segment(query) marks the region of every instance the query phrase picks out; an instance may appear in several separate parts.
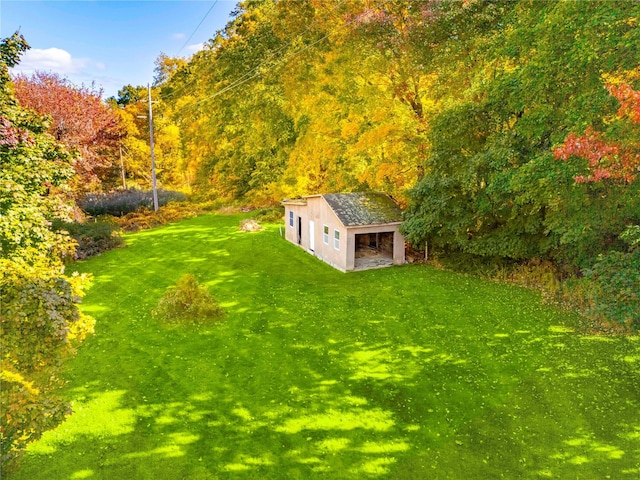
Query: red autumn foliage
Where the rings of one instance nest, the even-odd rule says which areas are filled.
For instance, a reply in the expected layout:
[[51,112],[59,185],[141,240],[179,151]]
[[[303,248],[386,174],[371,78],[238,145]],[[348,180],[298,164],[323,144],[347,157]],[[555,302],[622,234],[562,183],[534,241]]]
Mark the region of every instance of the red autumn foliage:
[[31,144],[32,140],[28,131],[21,129],[15,127],[9,119],[4,116],[0,115],[0,145],[5,145],[10,147],[14,147],[21,143]]
[[635,124],[640,124],[640,91],[633,89],[629,84],[623,83],[617,84],[608,84],[606,88],[611,94],[617,98],[621,105],[617,115],[622,118],[626,116]]
[[[578,156],[587,160],[591,174],[587,176],[576,176],[574,180],[578,183],[598,182],[608,179],[630,183],[637,179],[640,172],[640,144],[616,142],[604,139],[602,134],[589,126],[581,136],[571,132],[566,138],[564,144],[554,150],[555,158],[567,161],[573,156]],[[628,118],[635,124],[640,124],[640,91],[635,90],[626,83],[606,84],[607,90],[618,99],[621,105],[617,113],[619,118]]]
[[86,191],[99,188],[105,168],[110,168],[120,134],[118,118],[110,106],[103,102],[100,90],[83,86],[77,87],[65,78],[53,73],[37,72],[30,77],[18,75],[14,80],[16,97],[22,106],[29,108],[42,115],[49,115],[52,119],[49,131],[57,140],[80,154],[74,165],[77,189]]

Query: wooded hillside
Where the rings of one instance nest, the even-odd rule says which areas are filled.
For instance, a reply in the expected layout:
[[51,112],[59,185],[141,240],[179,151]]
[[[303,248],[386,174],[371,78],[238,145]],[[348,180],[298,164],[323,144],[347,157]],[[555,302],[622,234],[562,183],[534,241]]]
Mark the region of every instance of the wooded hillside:
[[[639,134],[637,113],[640,54],[639,4],[635,2],[583,2],[402,0],[277,2],[260,0],[241,3],[232,23],[186,64],[160,57],[157,82],[162,112],[178,129],[190,178],[200,195],[239,198],[258,203],[276,202],[285,197],[331,191],[386,190],[408,206],[406,229],[410,241],[481,255],[522,259],[547,256],[579,266],[615,243],[627,226],[640,222],[640,198],[637,179]],[[607,157],[605,151],[593,164],[586,153],[570,146],[592,135],[589,151],[609,145],[619,149]],[[621,162],[620,148],[626,152],[626,167]]]

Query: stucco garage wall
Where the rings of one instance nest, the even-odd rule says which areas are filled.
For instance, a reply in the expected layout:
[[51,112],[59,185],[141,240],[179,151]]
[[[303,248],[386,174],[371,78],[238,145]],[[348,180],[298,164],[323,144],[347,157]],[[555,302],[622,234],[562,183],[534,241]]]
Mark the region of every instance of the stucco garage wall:
[[[306,198],[306,204],[290,203],[285,204],[285,222],[286,228],[285,239],[301,247],[327,263],[340,270],[345,271],[347,262],[347,231],[320,195]],[[340,247],[337,251],[334,246],[334,230],[340,231]],[[329,244],[324,243],[323,234],[324,225],[329,226]],[[313,221],[314,248],[312,252],[311,248],[310,235],[310,221]],[[297,238],[298,218],[301,218],[301,238],[299,244]],[[290,225],[290,212],[293,212],[293,226]]]
[[[337,217],[322,198],[322,196],[308,198],[309,215],[309,219],[314,221],[314,231],[315,249],[313,254],[327,263],[341,270],[346,270],[347,254],[347,234],[346,230]],[[335,249],[334,244],[334,233],[337,229],[340,236],[339,249]],[[329,229],[329,239],[328,243],[324,243],[323,232],[323,227],[326,225]]]

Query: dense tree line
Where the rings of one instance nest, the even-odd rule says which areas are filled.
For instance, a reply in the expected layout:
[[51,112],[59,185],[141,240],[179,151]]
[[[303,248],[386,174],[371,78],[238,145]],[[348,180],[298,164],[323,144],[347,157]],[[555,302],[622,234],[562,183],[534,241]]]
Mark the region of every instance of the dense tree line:
[[[632,104],[640,65],[638,17],[640,6],[635,2],[433,1],[337,1],[277,2],[263,0],[240,3],[232,22],[187,63],[166,70],[157,84],[164,111],[178,127],[190,171],[201,193],[273,202],[287,196],[339,190],[377,189],[389,191],[409,206],[405,228],[411,241],[484,255],[521,259],[547,255],[577,266],[613,242],[626,226],[638,222],[640,207],[636,181],[638,126],[617,113],[625,89],[625,103]],[[567,152],[562,162],[553,152],[568,140],[597,131],[606,139],[627,144],[627,167],[612,163],[607,177],[589,176],[590,167],[579,151]]]

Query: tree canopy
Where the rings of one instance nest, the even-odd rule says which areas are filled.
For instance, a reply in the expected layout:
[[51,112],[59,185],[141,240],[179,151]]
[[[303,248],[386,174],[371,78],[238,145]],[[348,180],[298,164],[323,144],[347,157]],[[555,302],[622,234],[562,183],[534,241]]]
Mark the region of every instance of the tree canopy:
[[277,2],[270,0],[253,0],[240,3],[232,21],[208,43],[206,48],[184,63],[160,57],[156,88],[164,113],[176,127],[184,161],[196,194],[262,203],[293,196],[334,191],[385,190],[407,206],[405,231],[411,243],[485,256],[518,259],[549,257],[569,265],[582,265],[613,244],[626,226],[639,223],[637,108],[640,6],[635,2],[576,2],[407,0]]
[[84,192],[100,190],[103,183],[108,187],[113,186],[118,171],[112,169],[119,139],[122,135],[118,117],[111,106],[102,100],[102,92],[91,87],[77,86],[57,74],[41,72],[36,72],[30,77],[22,75],[14,79],[16,97],[21,105],[51,119],[47,130],[56,140],[78,154],[73,162],[75,174],[72,180],[74,190]]

